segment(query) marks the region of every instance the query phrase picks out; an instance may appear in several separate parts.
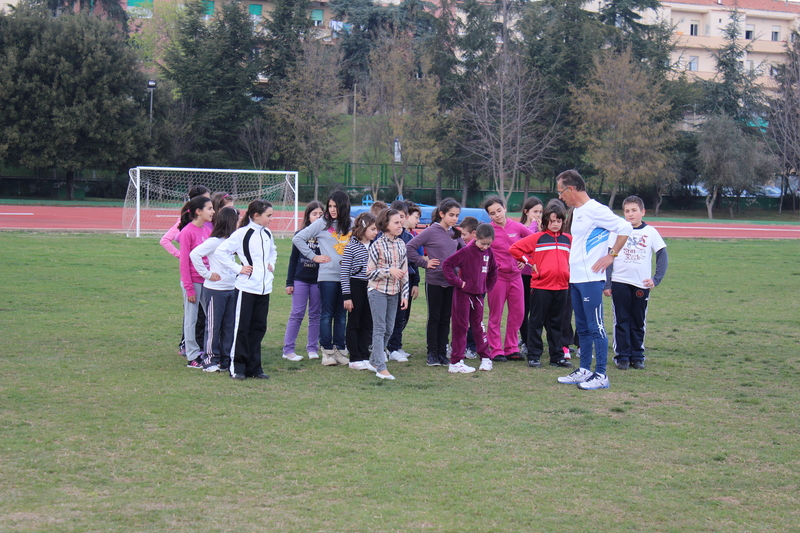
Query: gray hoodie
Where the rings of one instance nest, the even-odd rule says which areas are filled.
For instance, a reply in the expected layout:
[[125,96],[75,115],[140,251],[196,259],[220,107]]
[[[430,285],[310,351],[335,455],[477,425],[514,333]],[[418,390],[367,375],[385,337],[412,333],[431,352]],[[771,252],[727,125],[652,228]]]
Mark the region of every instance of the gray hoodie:
[[342,235],[337,232],[337,222],[333,222],[330,228],[325,228],[327,222],[323,216],[307,227],[296,233],[292,239],[293,244],[299,251],[302,256],[312,260],[316,254],[307,244],[308,239],[316,238],[319,246],[319,254],[330,257],[331,261],[319,264],[318,282],[327,281],[340,282],[340,262],[346,246],[350,240],[352,232]]

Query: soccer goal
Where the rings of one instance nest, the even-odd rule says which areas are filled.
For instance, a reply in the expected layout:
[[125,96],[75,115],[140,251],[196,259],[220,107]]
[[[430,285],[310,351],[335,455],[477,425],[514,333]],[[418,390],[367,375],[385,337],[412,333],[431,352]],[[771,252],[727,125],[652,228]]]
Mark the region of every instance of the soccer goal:
[[203,185],[213,192],[224,191],[231,195],[237,209],[246,209],[249,203],[257,198],[272,202],[274,212],[270,229],[275,235],[282,236],[290,235],[298,230],[298,204],[297,199],[298,173],[290,171],[267,171],[155,167],[136,167],[129,170],[129,183],[123,211],[123,229],[128,237],[162,233],[169,229],[178,218],[180,209],[188,199],[188,190],[195,185]]

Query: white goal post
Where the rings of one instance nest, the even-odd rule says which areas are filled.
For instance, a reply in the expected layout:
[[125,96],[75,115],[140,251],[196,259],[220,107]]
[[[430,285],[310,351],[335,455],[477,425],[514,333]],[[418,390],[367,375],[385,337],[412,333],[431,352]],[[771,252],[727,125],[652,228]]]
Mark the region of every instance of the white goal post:
[[298,230],[298,173],[293,171],[272,171],[159,167],[137,167],[129,169],[129,183],[122,216],[123,231],[129,236],[139,237],[143,234],[162,234],[177,222],[180,209],[187,200],[189,188],[201,184],[213,192],[224,191],[230,195],[237,209],[246,209],[249,203],[256,199],[266,200],[272,203],[274,212],[270,229],[275,235],[282,236],[291,235]]

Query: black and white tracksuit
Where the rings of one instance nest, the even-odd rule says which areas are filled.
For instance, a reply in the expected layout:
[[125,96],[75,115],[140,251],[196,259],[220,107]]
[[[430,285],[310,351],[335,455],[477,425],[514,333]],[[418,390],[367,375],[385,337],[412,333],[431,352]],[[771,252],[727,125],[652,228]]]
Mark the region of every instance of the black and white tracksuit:
[[230,370],[231,374],[242,374],[247,377],[253,377],[263,373],[261,361],[261,343],[266,331],[269,302],[269,296],[272,291],[273,272],[277,257],[277,252],[272,233],[264,227],[251,221],[247,226],[238,229],[223,243],[215,251],[216,258],[235,272],[241,272],[241,267],[232,259],[235,253],[243,265],[252,265],[253,271],[250,275],[238,274],[234,285],[239,292],[236,307],[235,330],[233,350],[231,355],[233,362]]

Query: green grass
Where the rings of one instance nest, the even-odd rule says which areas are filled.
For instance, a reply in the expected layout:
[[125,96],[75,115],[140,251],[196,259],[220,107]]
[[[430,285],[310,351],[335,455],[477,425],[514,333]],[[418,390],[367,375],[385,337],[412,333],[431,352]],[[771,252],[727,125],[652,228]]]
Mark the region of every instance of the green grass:
[[[279,358],[289,299],[281,290],[274,292],[263,358],[270,381],[240,381],[185,368],[176,352],[181,317],[176,262],[151,239],[126,239],[120,236],[1,233],[3,285],[0,307],[3,346],[0,350],[0,531],[186,531],[386,532],[405,531],[479,532],[552,531],[796,531],[800,516],[799,421],[800,249],[797,242],[669,240],[670,270],[663,285],[654,291],[648,318],[648,370],[610,372],[611,390],[583,391],[554,382],[562,370],[531,370],[521,363],[496,364],[494,372],[457,376],[424,365],[424,295],[416,302],[405,348],[416,354],[408,364],[392,364],[397,382],[382,382],[366,373]],[[278,289],[291,243],[281,240]]]

